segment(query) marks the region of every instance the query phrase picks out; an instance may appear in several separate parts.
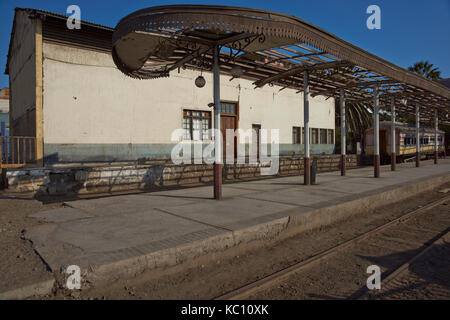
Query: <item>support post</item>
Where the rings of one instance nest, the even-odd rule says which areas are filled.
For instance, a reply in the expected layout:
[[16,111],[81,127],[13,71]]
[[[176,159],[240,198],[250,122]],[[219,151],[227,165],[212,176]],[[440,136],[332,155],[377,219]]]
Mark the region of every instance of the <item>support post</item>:
[[437,164],[438,162],[438,155],[439,149],[438,144],[439,146],[438,139],[438,111],[439,110],[435,109],[435,134],[434,132],[435,144],[434,160],[434,164]]
[[374,94],[374,148],[374,177],[379,179],[380,175],[380,156],[379,135],[379,96],[378,87],[375,87]]
[[395,100],[393,96],[391,99],[391,118],[392,122],[391,129],[391,171],[395,171],[396,169],[396,123],[395,104]]
[[36,50],[35,55],[35,67],[36,65],[35,79],[36,83],[35,88],[35,102],[36,110],[35,108],[36,144],[36,158],[38,166],[44,166],[44,151],[43,128],[43,44],[42,23],[42,19],[35,19],[36,23],[35,46]]
[[214,175],[214,199],[218,200],[222,200],[222,166],[223,168],[222,159],[222,138],[217,135],[221,135],[220,104],[220,78],[219,55],[219,47],[215,46],[214,50],[213,83],[214,109],[214,138],[215,152]]
[[419,104],[416,104],[416,167],[419,167],[420,165],[420,115],[419,110],[420,112],[420,108]]
[[309,75],[306,70],[304,73],[304,154],[305,152],[304,159],[304,185],[310,185],[311,180],[310,179],[310,152],[309,129]]
[[340,107],[341,129],[341,176],[345,176],[346,174],[346,132],[345,111],[345,94],[343,89],[340,89]]

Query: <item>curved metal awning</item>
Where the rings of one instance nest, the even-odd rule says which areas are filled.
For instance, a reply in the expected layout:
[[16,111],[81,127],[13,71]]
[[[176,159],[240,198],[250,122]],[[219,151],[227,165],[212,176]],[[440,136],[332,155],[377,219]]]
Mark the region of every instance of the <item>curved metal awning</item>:
[[397,110],[401,113],[413,114],[417,103],[421,105],[422,120],[434,120],[434,109],[438,108],[441,121],[450,123],[450,90],[438,83],[428,80],[365,51],[297,17],[269,11],[236,7],[193,5],[173,5],[147,8],[128,15],[119,22],[113,35],[113,58],[119,69],[128,76],[141,79],[168,77],[171,71],[181,68],[192,68],[200,70],[211,70],[214,48],[220,46],[220,65],[222,73],[253,80],[256,87],[272,85],[299,90],[303,89],[303,73],[308,70],[311,96],[322,95],[329,97],[337,97],[341,88],[345,91],[346,100],[357,102],[372,102],[374,86],[379,86],[380,100],[390,110],[390,101],[395,98]]

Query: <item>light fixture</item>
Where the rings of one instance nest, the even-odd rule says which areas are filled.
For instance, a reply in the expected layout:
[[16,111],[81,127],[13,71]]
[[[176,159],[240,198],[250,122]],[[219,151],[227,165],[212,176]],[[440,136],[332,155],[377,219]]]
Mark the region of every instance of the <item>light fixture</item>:
[[206,82],[205,78],[202,75],[198,76],[195,80],[195,85],[199,88],[203,88],[205,86]]

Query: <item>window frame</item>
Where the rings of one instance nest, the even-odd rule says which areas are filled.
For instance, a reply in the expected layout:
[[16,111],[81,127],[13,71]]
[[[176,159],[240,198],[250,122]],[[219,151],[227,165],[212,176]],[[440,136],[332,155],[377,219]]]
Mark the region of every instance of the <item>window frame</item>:
[[[203,141],[211,141],[212,137],[211,136],[210,131],[212,127],[212,112],[210,111],[203,110],[183,109],[183,115],[182,122],[183,130],[187,130],[188,128],[185,128],[185,119],[189,120],[189,134],[190,138],[186,138],[185,132],[183,135],[183,141],[196,141],[194,142]],[[201,120],[200,137],[198,140],[194,139],[194,120]],[[208,127],[206,130],[204,127],[203,120],[208,120]],[[208,136],[205,140],[204,133],[205,131],[208,132]],[[200,116],[194,115],[192,113],[200,113]],[[202,115],[203,112],[205,116]]]
[[[327,143],[330,144],[334,144],[335,142],[335,136],[334,129],[327,129]],[[331,140],[330,138],[331,136]]]
[[[317,131],[319,131],[319,144],[327,144],[328,138],[328,130],[323,128],[321,128]],[[325,134],[324,137],[324,139],[321,138],[323,138],[322,136],[323,132]],[[323,139],[323,143],[322,141]]]
[[[292,144],[297,145],[301,145],[303,141],[302,136],[303,130],[305,130],[301,127],[297,126],[293,126],[292,129]],[[297,141],[299,142],[296,142]]]
[[[318,128],[310,128],[310,144],[319,144],[320,140],[319,134],[320,132]],[[315,142],[314,139],[314,135],[315,137]]]

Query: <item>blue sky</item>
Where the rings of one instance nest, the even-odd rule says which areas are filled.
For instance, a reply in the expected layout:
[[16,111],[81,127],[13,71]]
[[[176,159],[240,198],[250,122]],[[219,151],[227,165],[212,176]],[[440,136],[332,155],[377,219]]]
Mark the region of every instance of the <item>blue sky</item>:
[[[0,0],[0,89],[8,85],[8,78],[4,72],[15,7],[23,7],[34,8],[65,14],[67,7],[73,3],[81,7],[82,20],[89,21],[114,27],[122,17],[136,10],[147,7],[159,5],[192,3],[201,4],[212,4],[242,6],[272,10],[294,15],[312,23],[340,37],[349,42],[398,65],[405,68],[421,60],[428,60],[441,70],[443,79],[450,77],[450,0],[384,0],[380,1],[370,0],[301,0],[289,1],[285,0],[269,1],[265,0],[229,1],[177,1],[127,0]],[[367,15],[366,8],[373,3],[381,8],[381,30],[368,30],[366,26]]]

